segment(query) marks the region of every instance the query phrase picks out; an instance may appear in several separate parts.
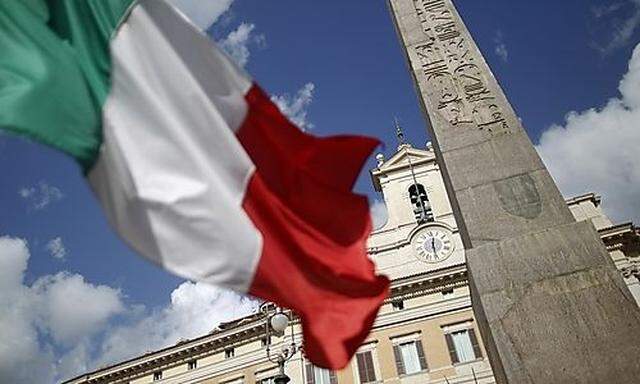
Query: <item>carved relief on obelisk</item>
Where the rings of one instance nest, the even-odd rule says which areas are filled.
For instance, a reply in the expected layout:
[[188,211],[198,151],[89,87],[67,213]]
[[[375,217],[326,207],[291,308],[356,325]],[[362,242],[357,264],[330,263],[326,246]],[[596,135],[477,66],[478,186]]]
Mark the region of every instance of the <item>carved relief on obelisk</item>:
[[601,383],[636,384],[640,375],[640,338],[629,335],[640,335],[640,311],[590,222],[576,223],[515,113],[454,6],[451,0],[388,0],[394,21],[403,46],[434,144],[438,160],[466,251],[473,307],[498,383],[533,383],[538,384]]
[[[454,210],[464,217],[463,224],[466,229],[464,237],[466,247],[476,246],[487,239],[499,240],[546,227],[551,223],[571,223],[573,219],[553,181],[531,143],[518,118],[450,0],[392,0],[392,5],[398,30],[405,44],[405,49],[420,97],[430,123],[431,132],[453,199]],[[488,216],[494,221],[493,225],[486,225]]]
[[462,124],[472,124],[480,129],[495,133],[508,132],[509,128],[495,95],[489,88],[480,63],[467,40],[458,28],[453,12],[447,8],[444,1],[416,1],[416,12],[419,17],[422,29],[427,40],[413,47],[415,55],[419,58],[424,76],[438,103],[438,110],[448,122],[455,126]]

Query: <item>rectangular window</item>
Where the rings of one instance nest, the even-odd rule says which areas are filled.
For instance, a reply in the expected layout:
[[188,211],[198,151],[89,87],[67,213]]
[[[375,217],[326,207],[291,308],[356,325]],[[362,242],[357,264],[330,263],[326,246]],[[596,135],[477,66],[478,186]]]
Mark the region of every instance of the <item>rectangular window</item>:
[[197,368],[197,362],[196,360],[192,360],[187,363],[188,369],[188,370],[192,370]]
[[466,329],[452,332],[445,335],[446,341],[448,346],[451,359],[453,364],[473,361],[482,357],[482,353],[474,329]]
[[257,380],[256,383],[257,384],[274,384],[274,380],[273,377],[268,377],[270,378],[265,378]]
[[154,372],[153,377],[153,381],[158,381],[162,379],[163,375],[162,376],[162,371],[156,371],[158,372]]
[[308,362],[305,367],[306,379],[306,384],[338,384],[336,373],[333,371],[317,367]]
[[230,358],[234,357],[235,353],[234,348],[227,348],[229,349],[225,349],[225,358]]
[[394,353],[397,371],[399,376],[407,374],[412,374],[427,370],[428,369],[421,340],[417,340],[394,345]]
[[394,311],[399,311],[404,309],[404,303],[402,300],[392,301],[392,307]]
[[357,362],[359,378],[360,378],[360,383],[369,383],[374,382],[377,380],[376,378],[374,365],[372,351],[364,351],[356,354],[356,358]]

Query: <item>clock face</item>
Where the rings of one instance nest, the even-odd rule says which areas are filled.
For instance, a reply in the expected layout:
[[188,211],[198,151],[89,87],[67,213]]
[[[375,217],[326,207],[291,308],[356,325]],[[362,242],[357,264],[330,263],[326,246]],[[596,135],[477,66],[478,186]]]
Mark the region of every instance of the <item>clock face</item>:
[[440,229],[428,228],[419,232],[414,238],[413,244],[419,260],[429,263],[436,263],[444,260],[452,254],[454,246],[451,237],[447,231]]

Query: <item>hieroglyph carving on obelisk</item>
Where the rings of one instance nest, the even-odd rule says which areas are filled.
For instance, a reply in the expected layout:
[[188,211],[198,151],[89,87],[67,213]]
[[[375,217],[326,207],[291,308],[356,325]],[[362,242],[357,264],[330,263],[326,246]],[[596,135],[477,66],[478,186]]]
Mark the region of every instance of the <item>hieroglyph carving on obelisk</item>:
[[495,95],[489,88],[475,54],[456,23],[451,12],[446,9],[443,1],[428,2],[423,8],[417,8],[423,32],[427,38],[425,42],[414,47],[415,53],[419,59],[428,86],[434,89],[437,100],[437,108],[450,124],[455,126],[467,123],[474,124],[480,129],[485,129],[491,132],[504,132],[509,131],[509,125],[505,120],[503,112]]

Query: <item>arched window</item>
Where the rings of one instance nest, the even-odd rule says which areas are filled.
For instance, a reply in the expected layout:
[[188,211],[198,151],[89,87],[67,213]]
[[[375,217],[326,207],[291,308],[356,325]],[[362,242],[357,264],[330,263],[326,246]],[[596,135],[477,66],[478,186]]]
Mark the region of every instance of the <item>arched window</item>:
[[429,222],[433,222],[434,220],[433,214],[426,190],[423,185],[419,184],[414,184],[409,187],[409,194],[415,218],[420,223]]

